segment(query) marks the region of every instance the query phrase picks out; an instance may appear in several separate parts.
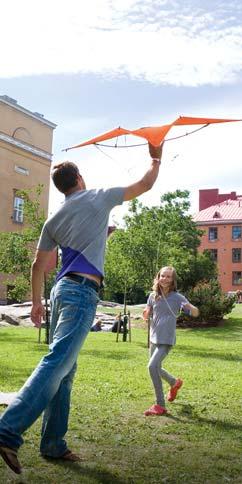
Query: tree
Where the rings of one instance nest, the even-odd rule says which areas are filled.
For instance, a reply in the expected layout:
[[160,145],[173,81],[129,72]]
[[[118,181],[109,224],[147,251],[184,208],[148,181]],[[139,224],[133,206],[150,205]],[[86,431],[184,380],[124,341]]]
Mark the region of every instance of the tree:
[[125,228],[116,230],[108,242],[105,267],[107,290],[114,295],[120,290],[120,281],[125,277],[128,282],[130,296],[135,292],[139,292],[144,302],[144,295],[150,290],[153,279],[159,268],[165,265],[175,265],[178,275],[178,284],[181,291],[186,291],[200,280],[216,276],[216,266],[208,254],[198,254],[197,249],[200,243],[201,230],[199,230],[188,211],[190,206],[188,191],[177,190],[172,193],[168,193],[161,197],[160,205],[149,208],[143,205],[136,199],[131,201],[129,207],[129,213],[125,218]]
[[[21,301],[30,290],[30,271],[36,244],[42,229],[45,219],[44,211],[40,206],[40,198],[43,186],[39,184],[36,188],[29,190],[23,190],[16,192],[24,201],[24,218],[25,226],[21,231],[15,232],[6,232],[0,234],[0,272],[10,275],[14,275],[14,287],[9,291],[9,295],[14,299]],[[12,280],[6,280],[6,283],[13,284]]]
[[108,240],[108,245],[109,249],[107,253],[105,265],[105,271],[106,275],[105,280],[105,298],[112,299],[114,295],[116,300],[123,302],[127,297],[130,298],[130,292],[136,283],[136,275],[132,267],[132,261],[128,254],[129,246],[129,235],[127,231],[120,229],[115,232]]

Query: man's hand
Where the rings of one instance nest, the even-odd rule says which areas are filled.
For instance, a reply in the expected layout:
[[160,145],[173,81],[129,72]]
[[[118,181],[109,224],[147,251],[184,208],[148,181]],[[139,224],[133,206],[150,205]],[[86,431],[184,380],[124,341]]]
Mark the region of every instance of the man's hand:
[[44,279],[44,273],[53,255],[53,251],[45,251],[37,249],[34,261],[32,265],[31,275],[32,295],[32,302],[31,319],[35,326],[39,328],[41,325],[41,321],[43,317],[44,319],[45,313],[45,309],[41,303],[41,290]]
[[152,159],[159,159],[160,161],[162,154],[162,152],[164,141],[160,146],[156,147],[149,143],[149,152]]
[[161,159],[163,146],[164,142],[160,146],[156,147],[149,143],[149,152],[152,159],[150,168],[148,170],[141,179],[137,182],[130,185],[125,188],[124,201],[128,201],[133,199],[146,192],[152,188],[158,176],[160,165],[160,161]]
[[45,316],[45,310],[44,306],[40,303],[36,303],[32,305],[31,314],[31,319],[33,323],[36,327],[40,328],[42,320]]

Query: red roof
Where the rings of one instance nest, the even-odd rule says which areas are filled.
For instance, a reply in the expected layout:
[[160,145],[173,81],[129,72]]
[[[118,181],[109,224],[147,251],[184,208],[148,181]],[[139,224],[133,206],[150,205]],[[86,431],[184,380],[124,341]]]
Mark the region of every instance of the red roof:
[[242,223],[242,197],[240,197],[236,200],[232,200],[230,199],[215,205],[213,205],[205,209],[200,211],[193,216],[193,220],[198,223],[202,225],[202,222],[207,223],[218,223],[229,222],[233,223],[235,221]]

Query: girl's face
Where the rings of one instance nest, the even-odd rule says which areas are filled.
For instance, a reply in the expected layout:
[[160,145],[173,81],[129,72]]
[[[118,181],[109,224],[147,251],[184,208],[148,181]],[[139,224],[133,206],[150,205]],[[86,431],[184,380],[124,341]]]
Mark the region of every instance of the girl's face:
[[172,269],[165,268],[160,271],[159,282],[159,286],[164,289],[170,289],[171,285],[172,287],[173,277],[173,273]]

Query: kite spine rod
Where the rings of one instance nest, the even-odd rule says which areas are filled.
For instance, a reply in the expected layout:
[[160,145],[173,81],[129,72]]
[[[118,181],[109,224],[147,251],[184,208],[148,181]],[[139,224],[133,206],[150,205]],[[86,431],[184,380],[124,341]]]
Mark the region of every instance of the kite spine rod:
[[[102,143],[94,143],[95,146],[101,146],[111,148],[124,148],[137,147],[147,145],[147,141],[146,143],[142,143],[131,145],[118,146],[117,143],[114,145],[110,145]],[[190,132],[185,133],[185,134],[170,138],[164,140],[165,142],[174,140],[182,138],[192,134],[199,131],[204,128],[208,126],[209,126],[209,122],[208,124],[202,126]]]

